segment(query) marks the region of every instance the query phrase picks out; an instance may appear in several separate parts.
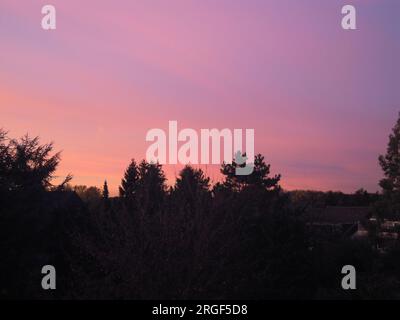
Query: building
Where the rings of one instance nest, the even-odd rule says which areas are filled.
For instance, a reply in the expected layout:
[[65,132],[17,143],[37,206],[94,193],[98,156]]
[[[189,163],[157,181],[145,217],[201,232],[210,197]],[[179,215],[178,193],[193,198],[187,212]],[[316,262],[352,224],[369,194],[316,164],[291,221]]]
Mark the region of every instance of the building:
[[306,216],[308,226],[313,233],[323,238],[364,238],[368,236],[368,232],[366,227],[368,222],[369,207],[352,207],[328,206],[324,208],[313,208],[307,211]]

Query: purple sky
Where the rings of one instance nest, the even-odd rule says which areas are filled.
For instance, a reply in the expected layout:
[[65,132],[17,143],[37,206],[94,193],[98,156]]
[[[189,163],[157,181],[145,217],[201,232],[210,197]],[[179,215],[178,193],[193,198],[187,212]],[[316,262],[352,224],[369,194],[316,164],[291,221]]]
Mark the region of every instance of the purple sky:
[[[35,1],[0,0],[0,126],[9,130],[11,136],[19,136],[27,132],[41,137],[43,142],[55,141],[56,150],[63,149],[63,160],[58,174],[74,173],[74,184],[101,185],[106,178],[112,190],[116,190],[124,170],[131,158],[143,159],[149,143],[145,141],[146,132],[152,128],[167,129],[169,120],[177,120],[180,128],[255,128],[256,151],[264,154],[274,173],[282,173],[284,187],[291,189],[301,188],[352,192],[361,186],[375,192],[381,175],[377,160],[378,155],[385,151],[388,136],[400,110],[400,0],[323,1],[319,0],[234,0],[95,1],[61,0]],[[41,6],[52,3],[57,9],[57,31],[41,30]],[[341,28],[341,7],[352,3],[357,9],[357,31],[346,31]],[[167,176],[172,179],[180,167],[166,166]],[[214,180],[218,180],[217,167],[208,170]]]

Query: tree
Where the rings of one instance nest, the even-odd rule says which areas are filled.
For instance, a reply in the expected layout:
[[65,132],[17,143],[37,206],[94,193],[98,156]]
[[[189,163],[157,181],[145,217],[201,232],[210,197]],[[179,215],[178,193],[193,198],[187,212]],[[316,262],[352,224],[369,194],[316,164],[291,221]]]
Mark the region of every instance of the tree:
[[139,207],[145,211],[149,211],[153,212],[159,209],[164,197],[166,188],[165,183],[166,178],[162,170],[162,166],[157,163],[149,163],[144,160],[138,165],[133,158],[130,164],[125,172],[124,177],[121,182],[119,189],[120,196],[125,199],[130,209],[135,209]]
[[105,180],[104,182],[102,196],[104,200],[108,200],[109,198],[109,193],[107,181]]
[[110,204],[109,193],[107,181],[105,180],[104,182],[102,194],[103,203],[106,210],[108,210],[110,208]]
[[210,185],[210,178],[205,176],[204,172],[200,169],[195,169],[187,164],[181,171],[176,181],[174,189],[179,192],[183,193],[188,198],[193,198],[198,194],[204,192],[208,192]]
[[209,200],[210,192],[210,178],[205,176],[204,172],[200,169],[195,169],[187,164],[180,172],[179,177],[177,177],[173,190],[173,194],[177,197],[177,202],[181,208],[186,207],[193,211],[196,205],[201,207],[204,206],[206,201]]
[[371,197],[367,190],[363,189],[365,188],[361,188],[357,190],[356,190],[352,198],[353,198],[353,201],[352,205],[354,203],[359,206],[369,206],[369,205],[371,201]]
[[[0,129],[0,189],[7,192],[24,191],[43,191],[56,188],[51,182],[53,178],[60,161],[60,154],[59,152],[52,155],[53,147],[53,143],[45,144],[41,145],[38,137],[32,138],[26,135],[20,139],[8,139],[7,134],[4,130]],[[69,174],[62,184],[58,188],[66,184],[72,178]]]
[[11,155],[9,151],[10,147],[8,143],[7,142],[7,132],[2,129],[0,129],[0,191],[7,191],[8,187],[9,173],[11,165]]
[[88,186],[81,185],[77,185],[79,186],[74,186],[73,189],[81,199],[83,201],[86,203],[97,203],[102,197],[102,193],[100,189],[94,186],[86,187]]
[[161,208],[166,192],[166,187],[165,183],[166,179],[161,165],[157,163],[149,163],[144,160],[139,164],[138,170],[139,174],[138,188],[137,193],[137,200],[140,205],[140,208],[146,212],[151,214],[156,212]]
[[383,209],[387,212],[381,212],[381,214],[399,217],[400,215],[400,113],[399,118],[392,130],[392,132],[389,136],[389,142],[388,142],[386,154],[379,157],[379,163],[384,173],[384,177],[379,183],[383,191],[384,201],[385,205]]
[[237,191],[240,191],[249,186],[261,188],[267,190],[279,189],[280,174],[273,177],[269,177],[270,171],[270,165],[265,163],[264,158],[261,154],[255,155],[254,164],[254,168],[253,172],[249,175],[236,175],[236,168],[242,165],[237,164],[234,159],[232,164],[223,163],[220,171],[225,177],[225,186]]
[[139,178],[139,174],[138,167],[134,159],[132,159],[131,162],[125,172],[124,177],[121,182],[121,186],[119,188],[119,192],[121,197],[125,198],[130,199],[134,197],[138,189]]

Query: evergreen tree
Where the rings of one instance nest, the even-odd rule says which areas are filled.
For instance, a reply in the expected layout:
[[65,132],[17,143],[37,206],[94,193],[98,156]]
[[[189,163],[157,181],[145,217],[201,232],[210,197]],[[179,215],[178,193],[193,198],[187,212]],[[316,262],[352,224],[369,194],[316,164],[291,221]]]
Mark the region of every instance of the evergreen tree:
[[210,178],[206,177],[204,173],[201,169],[195,169],[187,164],[181,171],[178,178],[176,180],[175,186],[175,190],[183,193],[189,198],[191,198],[202,192],[208,192],[210,185]]
[[223,163],[220,172],[225,176],[225,180],[224,185],[229,188],[233,190],[238,191],[242,190],[247,187],[257,187],[261,189],[270,190],[279,189],[280,174],[273,177],[269,177],[270,171],[270,165],[265,163],[264,158],[261,154],[255,155],[254,164],[254,168],[253,172],[249,175],[236,175],[236,168],[243,166],[236,163],[235,160],[230,164]]
[[139,202],[141,209],[148,213],[154,213],[159,210],[162,206],[163,201],[166,193],[166,187],[165,183],[166,179],[161,165],[157,163],[149,163],[144,160],[139,164],[138,170],[139,174],[138,188],[137,193],[138,194],[137,201]]
[[103,189],[102,196],[104,200],[108,200],[109,198],[109,193],[107,181],[105,180],[103,187]]
[[132,159],[131,162],[125,172],[124,177],[121,182],[121,186],[119,188],[119,193],[121,197],[128,199],[132,199],[135,195],[138,189],[139,179],[139,172],[138,167],[134,159]]
[[173,193],[176,197],[178,203],[180,207],[187,207],[193,211],[196,206],[203,207],[209,199],[210,193],[210,178],[205,176],[204,172],[200,169],[195,169],[187,164],[181,171],[179,175],[176,180],[175,185],[173,189]]
[[38,137],[32,138],[26,135],[20,139],[8,139],[5,131],[0,128],[0,189],[7,192],[22,191],[43,191],[56,188],[60,188],[73,178],[69,174],[60,186],[53,186],[51,182],[60,161],[60,152],[52,155],[53,147],[52,143],[40,145]]

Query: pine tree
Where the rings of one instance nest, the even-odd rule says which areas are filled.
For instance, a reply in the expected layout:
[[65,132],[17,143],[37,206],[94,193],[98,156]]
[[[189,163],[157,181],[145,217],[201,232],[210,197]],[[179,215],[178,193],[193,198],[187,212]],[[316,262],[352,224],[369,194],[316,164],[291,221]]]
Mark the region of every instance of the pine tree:
[[104,200],[108,200],[109,198],[109,193],[107,181],[105,180],[103,187],[103,189],[102,196]]
[[186,165],[180,172],[176,180],[175,185],[173,189],[173,193],[176,198],[176,200],[181,208],[187,207],[194,212],[195,207],[204,207],[210,198],[210,178],[205,176],[204,172],[200,169],[196,169],[188,165]]
[[139,165],[138,169],[139,175],[139,180],[137,194],[137,200],[140,204],[142,210],[147,213],[152,214],[160,210],[162,206],[166,192],[166,187],[165,183],[166,179],[161,165],[157,163],[149,163],[143,159]]
[[210,185],[210,178],[206,177],[204,173],[201,169],[195,169],[187,164],[180,172],[176,180],[175,187],[175,191],[183,193],[187,197],[191,198],[197,195],[202,192],[208,192]]
[[[0,191],[24,191],[31,190],[42,191],[61,187],[52,185],[51,180],[53,180],[55,172],[60,162],[60,153],[56,153],[52,155],[53,147],[52,143],[41,145],[38,137],[30,138],[27,134],[20,139],[8,139],[7,132],[0,128]],[[69,175],[60,186],[64,185],[73,178]]]
[[129,199],[132,199],[135,195],[138,189],[139,177],[139,172],[138,167],[134,159],[132,159],[130,164],[126,170],[124,176],[124,177],[121,182],[121,186],[119,188],[119,193],[121,197]]
[[247,187],[257,187],[261,189],[268,190],[273,190],[279,188],[280,175],[276,175],[272,177],[269,176],[270,172],[270,165],[265,163],[264,158],[261,154],[255,155],[254,164],[254,168],[253,172],[249,175],[236,175],[236,168],[242,166],[233,161],[232,165],[224,163],[221,168],[221,173],[225,176],[225,180],[224,185],[229,188],[233,190],[239,191]]

